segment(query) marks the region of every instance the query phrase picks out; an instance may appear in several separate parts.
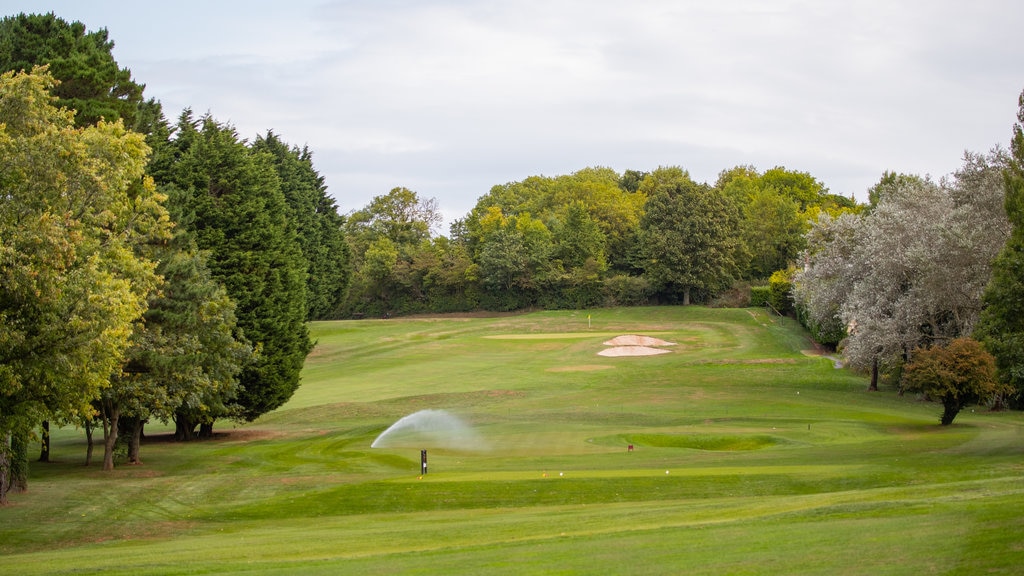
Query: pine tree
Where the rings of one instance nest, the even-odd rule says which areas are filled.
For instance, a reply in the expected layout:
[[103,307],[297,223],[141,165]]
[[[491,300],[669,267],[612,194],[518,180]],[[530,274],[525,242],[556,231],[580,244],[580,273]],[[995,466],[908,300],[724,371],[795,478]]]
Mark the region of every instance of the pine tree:
[[110,40],[106,28],[88,33],[84,24],[77,21],[70,23],[52,14],[21,14],[0,19],[0,71],[30,71],[36,66],[47,65],[51,75],[61,83],[51,91],[58,99],[58,105],[77,111],[75,125],[82,126],[94,124],[102,118],[109,122],[121,119],[128,128],[135,128],[140,106],[152,105],[143,101],[144,86],[132,80],[130,69],[119,67],[112,54],[114,43]]

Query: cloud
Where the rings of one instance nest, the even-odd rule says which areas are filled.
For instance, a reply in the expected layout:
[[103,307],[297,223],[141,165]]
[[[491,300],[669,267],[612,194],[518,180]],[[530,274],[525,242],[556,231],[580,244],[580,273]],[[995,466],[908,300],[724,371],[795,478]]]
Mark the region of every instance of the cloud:
[[272,129],[287,141],[312,148],[316,164],[345,212],[399,185],[437,199],[445,213],[463,215],[491,186],[537,174],[556,175],[595,165],[644,170],[679,164],[699,179],[713,181],[719,171],[744,163],[765,169],[779,165],[809,172],[838,193],[863,195],[885,169],[939,176],[957,169],[963,150],[983,151],[1008,139],[1022,82],[1017,23],[1024,20],[1024,5],[987,0],[966,4],[944,0],[933,2],[734,0],[715,3],[667,0],[610,1],[528,0],[513,2],[454,0],[187,2],[162,5],[66,2],[54,9],[64,18],[82,20],[91,29],[107,26],[117,45],[115,55],[174,116],[185,106],[233,123],[246,138]]

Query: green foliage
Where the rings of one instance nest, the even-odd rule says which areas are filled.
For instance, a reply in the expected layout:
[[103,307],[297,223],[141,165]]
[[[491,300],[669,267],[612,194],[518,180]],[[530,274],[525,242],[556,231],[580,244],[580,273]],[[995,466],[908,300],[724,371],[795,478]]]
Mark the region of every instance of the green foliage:
[[1001,382],[1012,388],[1017,404],[1024,400],[1024,91],[1019,100],[1019,107],[1010,148],[1011,158],[1003,174],[1005,186],[1005,210],[1012,226],[1010,236],[992,266],[992,278],[985,291],[983,299],[985,307],[981,314],[975,335],[982,340],[989,351],[995,356]]
[[[30,422],[49,418],[60,422],[92,418],[91,402],[109,385],[109,377],[119,371],[134,325],[146,308],[146,299],[156,286],[155,263],[138,251],[144,243],[161,241],[169,235],[169,219],[151,180],[142,176],[148,150],[141,135],[127,132],[120,121],[76,129],[69,111],[55,109],[48,91],[54,79],[39,68],[30,73],[0,75],[0,190],[0,310],[0,437],[26,434]],[[0,453],[7,452],[7,441],[2,441]]]
[[77,111],[75,121],[78,126],[95,125],[101,118],[111,122],[121,119],[128,128],[136,128],[139,108],[143,104],[143,85],[135,83],[128,68],[119,68],[112,54],[114,44],[105,28],[88,33],[83,23],[77,21],[70,23],[50,13],[44,15],[22,13],[0,19],[0,71],[31,71],[35,66],[48,65],[49,73],[60,82],[52,91],[58,105]]
[[604,297],[603,306],[635,306],[649,304],[654,291],[646,278],[638,276],[632,276],[619,274],[608,278],[603,281],[603,291]]
[[[400,187],[392,189],[387,195],[375,197],[368,206],[349,215],[345,224],[345,233],[353,264],[353,284],[345,306],[347,313],[363,315],[405,314],[425,311],[428,286],[429,262],[441,263],[440,255],[428,247],[431,242],[431,231],[442,219],[435,199],[422,199],[413,191]],[[452,281],[450,274],[446,279]]]
[[641,189],[649,190],[644,216],[639,225],[635,263],[657,289],[669,299],[678,298],[685,304],[689,304],[692,292],[714,294],[728,287],[738,274],[736,255],[741,246],[738,234],[739,216],[733,204],[725,196],[704,184],[697,184],[679,168],[662,168],[649,175]]
[[760,174],[753,166],[739,166],[720,173],[715,188],[731,199],[740,209],[744,249],[737,257],[744,278],[760,280],[767,279],[773,272],[784,269],[795,262],[798,255],[806,246],[805,235],[812,221],[822,212],[831,214],[856,209],[854,200],[829,194],[827,188],[808,173],[777,167]]
[[794,311],[792,295],[793,285],[793,279],[797,271],[795,267],[791,267],[783,270],[778,270],[771,275],[769,279],[769,296],[768,301],[776,312],[783,315],[788,315]]
[[295,226],[303,256],[308,263],[306,274],[308,319],[325,319],[338,317],[349,287],[351,272],[350,253],[344,234],[344,219],[338,214],[335,202],[328,194],[324,178],[313,168],[312,153],[308,148],[290,147],[271,131],[266,136],[257,138],[252,147],[254,151],[267,152],[272,158],[286,202],[289,219]]
[[237,378],[243,367],[252,362],[252,349],[237,330],[234,303],[220,284],[214,280],[207,266],[205,255],[197,250],[187,233],[179,231],[173,242],[158,247],[156,253],[160,263],[157,270],[163,280],[160,291],[151,295],[148,309],[133,335],[125,367],[104,396],[107,401],[116,401],[124,414],[139,422],[154,420],[177,422],[179,439],[189,439],[195,425],[233,414],[227,406],[237,395]]
[[750,307],[764,307],[771,302],[772,296],[771,287],[767,286],[752,286],[750,289]]
[[173,145],[178,158],[165,176],[175,220],[192,233],[199,249],[209,253],[208,264],[213,278],[224,285],[228,294],[237,304],[236,314],[239,328],[258,353],[257,359],[243,370],[237,402],[239,417],[251,420],[284,404],[299,386],[299,373],[312,346],[306,325],[306,273],[310,265],[304,257],[272,157],[268,152],[250,149],[238,137],[234,129],[207,116],[196,123],[187,110],[179,120]]
[[920,176],[898,173],[889,171],[885,171],[879,181],[868,189],[869,207],[874,208],[887,196],[909,186],[920,185],[925,181]]
[[553,235],[553,242],[558,246],[568,247],[584,241],[587,256],[564,259],[565,271],[571,276],[577,274],[573,269],[582,267],[589,257],[594,257],[602,267],[600,252],[609,270],[617,272],[629,272],[628,253],[647,196],[640,188],[640,179],[643,173],[632,171],[621,177],[610,168],[584,168],[572,174],[555,177],[532,176],[520,181],[492,187],[488,194],[480,198],[464,223],[474,256],[479,254],[495,210],[507,218],[528,214],[545,225]]
[[997,396],[1002,390],[996,377],[995,359],[977,341],[967,338],[958,338],[945,345],[915,350],[903,370],[903,381],[905,389],[912,392],[921,392],[928,398],[943,402],[944,410],[940,420],[942,425],[949,425],[963,408],[971,404],[987,402]]
[[565,209],[563,216],[557,220],[552,231],[555,244],[553,257],[559,260],[569,270],[585,268],[589,260],[593,260],[596,266],[594,272],[596,280],[607,267],[605,255],[605,236],[598,225],[592,218],[583,203],[578,200],[572,200]]

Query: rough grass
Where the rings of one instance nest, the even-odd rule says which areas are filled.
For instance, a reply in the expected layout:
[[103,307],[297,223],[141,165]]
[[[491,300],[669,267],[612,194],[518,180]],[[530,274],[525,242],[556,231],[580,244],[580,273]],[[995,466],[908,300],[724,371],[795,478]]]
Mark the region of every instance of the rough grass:
[[[85,441],[80,431],[65,428],[54,435],[54,464],[32,464],[30,493],[13,496],[13,505],[0,511],[0,572],[14,574],[100,573],[105,574],[422,574],[666,574],[937,574],[1018,573],[1024,559],[1024,420],[1019,413],[964,412],[950,428],[936,425],[941,407],[886,390],[868,394],[864,378],[801,352],[811,346],[795,324],[754,310],[718,310],[690,307],[550,312],[490,318],[445,317],[317,323],[312,327],[319,344],[305,367],[303,385],[288,406],[245,427],[220,422],[218,439],[188,444],[170,443],[160,427],[152,427],[142,454],[144,466],[121,466],[111,474],[81,466]],[[449,410],[470,424],[492,449],[486,453],[428,448],[430,473],[420,477],[419,448],[369,449],[375,437],[401,417],[427,408]],[[668,355],[606,359],[596,355],[609,336],[642,333],[677,342]]]

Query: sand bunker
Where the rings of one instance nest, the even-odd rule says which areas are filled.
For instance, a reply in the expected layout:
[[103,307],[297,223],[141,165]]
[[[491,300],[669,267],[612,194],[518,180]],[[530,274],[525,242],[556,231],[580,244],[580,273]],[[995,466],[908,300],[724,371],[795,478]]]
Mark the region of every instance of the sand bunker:
[[621,335],[603,343],[610,347],[598,352],[598,355],[609,357],[636,356],[645,356],[669,353],[671,351],[658,347],[675,345],[675,343],[651,337],[636,335]]
[[599,352],[598,355],[609,357],[636,356],[645,356],[669,353],[669,350],[662,349],[643,346],[620,346],[607,348]]
[[607,346],[623,347],[632,346],[637,346],[654,347],[675,345],[675,343],[647,336],[633,335],[621,335],[603,343]]

